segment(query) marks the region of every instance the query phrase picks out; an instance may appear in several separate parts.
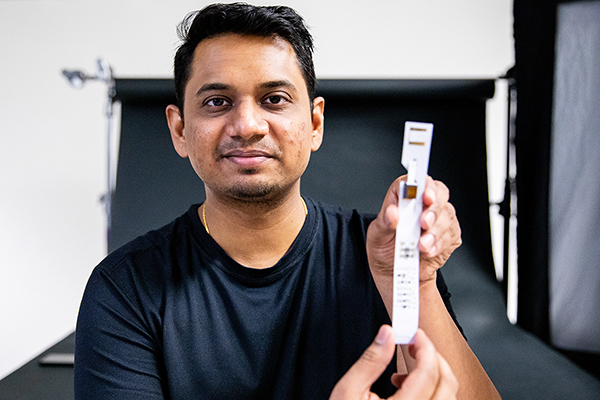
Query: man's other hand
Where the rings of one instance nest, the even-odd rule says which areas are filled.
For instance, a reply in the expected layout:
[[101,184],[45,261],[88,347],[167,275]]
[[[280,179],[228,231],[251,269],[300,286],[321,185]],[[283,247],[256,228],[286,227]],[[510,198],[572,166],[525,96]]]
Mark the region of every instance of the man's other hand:
[[[409,347],[409,352],[416,360],[416,368],[408,375],[393,374],[392,383],[400,389],[389,399],[404,400],[424,400],[428,399],[437,400],[455,399],[458,388],[458,383],[448,364],[441,355],[437,352],[432,343],[423,331],[419,329],[413,339],[413,343]],[[370,391],[371,386],[384,371],[393,357],[395,349],[392,328],[386,324],[380,328],[376,338],[359,359],[348,371],[335,386],[329,400],[376,400],[381,398]]]

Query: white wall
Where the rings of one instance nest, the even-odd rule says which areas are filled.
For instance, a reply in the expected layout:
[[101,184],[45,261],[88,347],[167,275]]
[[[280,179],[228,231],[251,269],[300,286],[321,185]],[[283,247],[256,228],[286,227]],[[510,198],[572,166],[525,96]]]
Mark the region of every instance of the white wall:
[[[79,301],[91,269],[105,256],[104,213],[98,200],[105,188],[104,87],[99,83],[90,83],[80,91],[70,88],[59,72],[66,67],[95,72],[95,60],[100,57],[109,61],[117,77],[169,77],[176,43],[175,26],[187,12],[207,5],[206,1],[79,0],[2,0],[0,4],[0,379],[74,330]],[[379,0],[361,1],[293,0],[285,3],[299,10],[311,27],[316,41],[315,62],[319,78],[493,78],[505,72],[513,63],[512,20],[512,0]]]

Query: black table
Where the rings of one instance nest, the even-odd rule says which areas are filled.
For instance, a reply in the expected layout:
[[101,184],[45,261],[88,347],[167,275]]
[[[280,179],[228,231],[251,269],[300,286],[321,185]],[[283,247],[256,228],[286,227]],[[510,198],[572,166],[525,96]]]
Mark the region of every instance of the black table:
[[[73,366],[68,358],[72,357],[75,345],[75,337],[73,333],[0,381],[0,400],[69,400],[74,399]],[[60,358],[53,362],[51,358]],[[60,360],[66,356],[67,360]]]

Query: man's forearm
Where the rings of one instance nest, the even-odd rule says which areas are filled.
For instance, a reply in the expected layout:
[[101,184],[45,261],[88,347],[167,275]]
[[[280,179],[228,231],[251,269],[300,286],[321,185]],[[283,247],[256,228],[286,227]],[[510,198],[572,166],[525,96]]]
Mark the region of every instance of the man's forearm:
[[439,353],[447,360],[459,382],[458,399],[500,399],[499,394],[475,355],[470,348],[446,308],[436,285],[435,279],[421,284],[420,289],[419,327],[424,330],[434,344]]
[[[432,279],[420,285],[419,314],[419,326],[431,339],[439,353],[447,360],[459,382],[458,399],[500,399],[499,395],[487,374],[470,348],[447,310],[436,284],[436,280]],[[391,275],[373,275],[375,282],[390,317],[392,316],[393,298],[393,279]],[[402,363],[399,356],[399,364],[407,363],[406,368],[411,369],[411,365],[407,350],[403,349]],[[399,370],[405,369],[404,365],[398,365]]]

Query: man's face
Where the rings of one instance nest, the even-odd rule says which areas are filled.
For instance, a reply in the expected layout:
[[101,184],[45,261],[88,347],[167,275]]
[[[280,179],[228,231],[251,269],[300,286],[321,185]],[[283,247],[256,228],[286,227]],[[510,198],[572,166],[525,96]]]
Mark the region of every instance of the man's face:
[[191,76],[185,90],[183,122],[175,106],[168,106],[167,115],[174,145],[180,156],[189,158],[194,169],[206,185],[207,195],[212,194],[224,198],[257,202],[276,199],[299,189],[299,180],[308,164],[311,151],[317,150],[322,140],[324,102],[322,98],[315,99],[312,113],[306,86],[295,54],[290,44],[281,38],[266,38],[227,34],[202,41],[195,50]]

